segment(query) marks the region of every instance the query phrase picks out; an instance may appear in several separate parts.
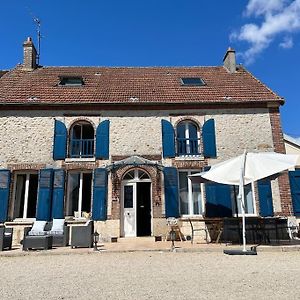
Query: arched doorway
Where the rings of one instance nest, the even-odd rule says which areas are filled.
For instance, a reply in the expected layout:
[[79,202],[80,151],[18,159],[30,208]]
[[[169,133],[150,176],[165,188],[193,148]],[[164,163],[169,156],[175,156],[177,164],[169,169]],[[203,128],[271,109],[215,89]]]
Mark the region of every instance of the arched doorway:
[[151,180],[149,175],[143,170],[136,168],[128,171],[124,176],[122,182],[121,221],[121,236],[125,237],[146,236],[151,236],[151,218],[152,213],[151,206]]

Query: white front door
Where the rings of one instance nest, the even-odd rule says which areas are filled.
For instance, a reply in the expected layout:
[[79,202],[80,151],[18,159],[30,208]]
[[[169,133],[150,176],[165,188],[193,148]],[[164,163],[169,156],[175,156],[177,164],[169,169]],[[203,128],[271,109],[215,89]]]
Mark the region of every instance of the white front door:
[[123,208],[124,206],[123,213],[123,236],[126,237],[135,237],[136,235],[136,183],[125,183],[123,186]]

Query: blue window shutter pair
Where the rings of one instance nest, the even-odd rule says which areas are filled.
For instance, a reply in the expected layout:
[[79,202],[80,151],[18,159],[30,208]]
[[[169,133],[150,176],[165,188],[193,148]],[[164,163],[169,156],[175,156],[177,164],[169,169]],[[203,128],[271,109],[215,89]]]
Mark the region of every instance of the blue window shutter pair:
[[97,168],[94,172],[93,193],[92,217],[93,220],[98,221],[105,221],[107,218],[107,187],[108,177],[107,170],[104,168]]
[[[214,119],[208,119],[203,125],[202,129],[203,151],[203,156],[213,158],[217,157],[216,145],[215,128],[215,123]],[[175,134],[173,126],[170,122],[166,120],[162,120],[162,135],[163,157],[166,158],[170,158],[175,157]]]
[[202,131],[203,149],[203,153],[204,157],[216,158],[217,156],[216,146],[215,127],[215,123],[214,119],[209,119],[203,124]]
[[103,120],[98,126],[96,132],[96,150],[95,157],[98,159],[109,159],[109,133],[110,121],[108,120]]
[[161,120],[162,128],[162,139],[163,157],[166,158],[170,158],[175,157],[175,134],[173,126],[169,121],[165,120]]
[[176,168],[174,167],[165,167],[163,171],[164,175],[164,179],[165,201],[165,214],[166,218],[171,217],[175,217],[175,218],[179,217],[179,204],[178,193],[179,195],[178,186],[178,173]]
[[206,195],[206,206],[205,213],[206,217],[231,217],[232,215],[231,189],[231,186],[229,185],[214,183],[208,183],[205,185]]
[[297,170],[289,172],[290,185],[291,191],[292,201],[293,207],[293,211],[295,216],[300,216],[300,170]]
[[8,207],[9,196],[10,184],[10,171],[8,170],[0,170],[0,222],[3,222],[7,221]]
[[[68,133],[65,125],[62,121],[55,120],[54,133],[53,157],[54,160],[62,160],[66,158],[67,154],[67,139]],[[109,124],[110,124],[109,120],[105,120],[100,123],[97,128],[96,133],[96,150],[95,157],[98,159],[109,159]]]
[[65,171],[62,169],[56,169],[57,170],[54,170],[53,181],[53,185],[52,206],[52,218],[59,219],[63,219],[64,217],[64,201],[65,181]]
[[260,180],[257,182],[258,186],[258,191],[260,210],[260,215],[263,217],[273,216],[274,215],[273,206],[272,195],[271,184],[270,180],[266,179],[262,179],[264,180]]
[[53,175],[53,169],[41,169],[39,172],[39,183],[38,192],[37,209],[36,220],[40,220],[49,221],[51,218],[51,209],[52,197]]
[[67,130],[65,125],[63,122],[56,120],[55,121],[54,132],[54,136],[53,155],[53,159],[56,160],[62,160],[66,158],[67,142]]

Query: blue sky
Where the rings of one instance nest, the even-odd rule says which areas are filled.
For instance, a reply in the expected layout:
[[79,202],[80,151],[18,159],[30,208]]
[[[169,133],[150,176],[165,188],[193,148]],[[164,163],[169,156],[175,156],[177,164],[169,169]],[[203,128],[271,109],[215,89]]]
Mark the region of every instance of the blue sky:
[[71,65],[98,66],[176,66],[221,65],[223,56],[229,45],[238,51],[238,62],[244,64],[252,73],[273,90],[286,99],[286,103],[281,109],[282,123],[284,132],[293,136],[300,136],[299,115],[300,87],[300,0],[213,0],[209,1],[199,0],[126,0],[92,0],[88,1],[72,0],[11,0],[0,2],[0,34],[1,38],[0,57],[0,69],[9,69],[22,62],[22,43],[28,36],[32,36],[36,42],[36,27],[32,17],[36,16],[41,20],[43,37],[41,51],[41,64],[49,66]]

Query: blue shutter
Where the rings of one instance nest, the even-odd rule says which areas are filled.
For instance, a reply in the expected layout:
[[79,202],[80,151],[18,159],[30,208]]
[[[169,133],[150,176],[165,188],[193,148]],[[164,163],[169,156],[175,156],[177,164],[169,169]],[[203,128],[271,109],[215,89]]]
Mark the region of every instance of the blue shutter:
[[165,201],[165,214],[166,218],[171,217],[179,217],[179,209],[178,188],[178,173],[176,168],[172,167],[165,167],[163,173],[164,171],[164,179]]
[[52,203],[52,218],[59,219],[63,219],[64,217],[64,196],[65,178],[65,174],[64,170],[60,169],[56,170],[54,170],[53,188]]
[[94,173],[93,190],[93,200],[92,215],[92,219],[95,220],[105,221],[107,218],[107,187],[108,177],[107,170],[104,168],[97,168],[99,169],[95,169]]
[[95,155],[97,159],[109,159],[109,129],[110,121],[108,120],[104,120],[106,121],[102,121],[98,126],[96,132],[96,155]]
[[175,135],[173,126],[170,122],[165,120],[161,120],[162,128],[162,137],[163,157],[166,158],[170,158],[175,157]]
[[203,149],[203,155],[206,157],[214,158],[217,157],[216,148],[215,126],[215,122],[214,119],[208,119],[203,125],[202,129]]
[[258,191],[260,210],[260,215],[263,217],[273,216],[273,205],[272,196],[271,183],[269,179],[258,180]]
[[41,169],[39,173],[39,182],[38,193],[37,208],[37,212],[36,219],[39,220],[49,221],[51,218],[51,208],[52,192],[53,170],[54,169]]
[[289,172],[290,184],[292,200],[293,207],[293,211],[295,216],[300,216],[300,170],[294,170],[296,171]]
[[205,185],[206,195],[206,205],[205,213],[206,217],[231,217],[232,215],[232,209],[231,190],[231,186],[229,185],[220,184],[216,183],[208,183]]
[[54,136],[53,155],[53,159],[56,160],[62,160],[66,158],[67,138],[67,130],[65,125],[63,122],[56,120],[55,119]]
[[8,204],[9,198],[10,177],[10,171],[8,170],[0,170],[0,222],[3,222],[7,221]]

